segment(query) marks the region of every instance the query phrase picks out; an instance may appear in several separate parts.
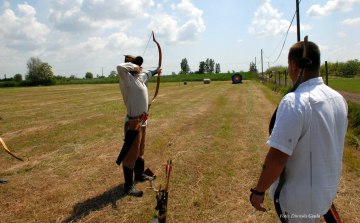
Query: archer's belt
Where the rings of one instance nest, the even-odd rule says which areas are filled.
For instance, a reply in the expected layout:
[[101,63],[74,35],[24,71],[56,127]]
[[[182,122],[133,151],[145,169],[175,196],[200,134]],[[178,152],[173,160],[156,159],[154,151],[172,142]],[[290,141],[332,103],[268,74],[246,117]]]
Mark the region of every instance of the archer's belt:
[[130,117],[127,113],[127,117],[130,119],[139,119],[142,115],[137,116],[133,117]]

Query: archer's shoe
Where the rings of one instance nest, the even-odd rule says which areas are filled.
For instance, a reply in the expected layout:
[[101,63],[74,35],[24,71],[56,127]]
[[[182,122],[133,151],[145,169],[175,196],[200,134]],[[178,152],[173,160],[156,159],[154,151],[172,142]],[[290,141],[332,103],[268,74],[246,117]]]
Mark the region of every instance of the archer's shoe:
[[134,171],[135,175],[135,177],[134,181],[141,182],[155,180],[156,178],[156,176],[149,176],[145,174],[144,173],[144,166],[145,168],[144,160],[143,160],[140,158],[138,158],[135,163]]
[[130,188],[126,188],[125,186],[126,193],[131,196],[140,197],[142,197],[143,193],[143,192],[136,189],[135,186],[132,185]]
[[135,174],[135,178],[134,181],[138,182],[151,181],[156,179],[156,176],[149,176],[145,174],[140,175],[142,176],[136,175]]
[[5,184],[9,181],[5,179],[0,179],[0,184]]
[[130,169],[124,166],[123,169],[125,182],[124,184],[125,192],[130,195],[132,196],[141,197],[143,194],[143,192],[136,189],[133,184],[133,169]]

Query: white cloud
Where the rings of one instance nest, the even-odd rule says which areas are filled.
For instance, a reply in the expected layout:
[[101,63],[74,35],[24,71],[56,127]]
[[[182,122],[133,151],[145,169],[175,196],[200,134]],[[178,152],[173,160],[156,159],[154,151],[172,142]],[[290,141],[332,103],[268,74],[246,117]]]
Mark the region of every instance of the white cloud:
[[23,49],[30,50],[42,43],[46,42],[46,37],[50,32],[47,26],[41,23],[39,23],[35,17],[36,12],[34,8],[26,3],[24,4],[19,4],[17,8],[23,15],[23,17],[19,17],[10,9],[6,9],[0,17],[0,24],[2,24],[0,27],[0,39],[4,39],[7,44],[6,45],[14,48],[23,47]]
[[360,17],[357,18],[349,19],[344,20],[340,22],[342,25],[347,25],[351,26],[360,24]]
[[327,46],[325,46],[318,44],[320,51],[320,52],[328,50],[330,48]]
[[343,53],[345,53],[347,49],[348,48],[344,47],[336,46],[336,48],[330,52],[330,54]]
[[176,7],[175,3],[172,3],[170,6],[173,11]]
[[[283,13],[279,13],[277,9],[274,9],[271,5],[271,0],[267,0],[263,5],[259,7],[257,11],[255,12],[255,16],[252,20],[251,24],[248,29],[248,32],[260,37],[265,37],[277,35],[284,35],[287,31],[289,27],[290,23],[289,21],[282,19]],[[312,25],[301,24],[302,30],[308,30],[312,29]],[[289,32],[296,32],[296,27],[292,25]]]
[[312,5],[308,11],[307,10],[307,15],[311,17],[320,17],[327,16],[333,13],[340,12],[347,12],[352,10],[354,5],[358,3],[360,0],[329,0],[326,5],[322,7],[318,4]]
[[88,1],[79,0],[75,1],[71,0],[64,0],[60,1],[56,0],[50,0],[51,6],[49,16],[49,21],[55,24],[54,25],[55,29],[68,32],[80,33],[86,31],[92,30],[101,31],[108,28],[119,27],[128,22],[134,20],[147,18],[150,16],[147,12],[155,3],[151,0],[139,0],[135,1],[131,0],[124,0],[120,1],[116,0],[109,0],[105,1],[101,0],[86,0]]
[[243,42],[243,40],[242,39],[238,39],[237,42]]
[[203,12],[197,8],[188,0],[182,0],[182,2],[176,5],[172,5],[173,10],[178,9],[183,15],[189,19],[185,24],[179,25],[177,21],[179,19],[172,16],[168,15],[164,13],[159,13],[155,16],[152,16],[152,20],[148,27],[149,30],[154,30],[157,36],[164,38],[167,43],[180,42],[184,43],[195,42],[199,41],[201,33],[205,31],[206,27],[205,28],[204,22],[201,16]]
[[10,3],[8,1],[4,0],[4,4],[3,4],[2,8],[9,8],[10,7]]
[[360,43],[356,45],[356,46],[360,46]]
[[337,32],[338,36],[342,37],[346,37],[346,34],[343,32],[338,32],[338,34]]
[[[200,32],[205,31],[205,27],[204,22],[201,16],[202,16],[203,11],[197,8],[188,0],[182,0],[182,2],[177,5],[177,9],[179,9],[183,14],[191,19],[191,20],[187,22],[187,25],[192,26],[194,26],[188,30],[190,30],[195,29],[197,33],[202,33]],[[186,27],[182,27],[184,30],[189,29]]]

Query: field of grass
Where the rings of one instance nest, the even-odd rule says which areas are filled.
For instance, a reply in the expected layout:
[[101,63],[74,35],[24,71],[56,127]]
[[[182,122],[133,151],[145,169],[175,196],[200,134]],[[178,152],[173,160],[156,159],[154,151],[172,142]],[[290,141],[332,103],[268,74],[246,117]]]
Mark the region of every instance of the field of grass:
[[343,78],[335,79],[329,78],[329,80],[328,82],[330,87],[334,89],[339,90],[360,94],[360,78]]
[[[59,85],[48,87],[6,88],[0,89],[1,106],[0,115],[4,120],[0,122],[0,134],[11,151],[24,158],[24,162],[17,161],[3,151],[0,152],[0,178],[7,178],[9,182],[0,186],[0,205],[2,209],[0,216],[1,222],[149,222],[156,212],[154,208],[156,204],[155,193],[146,189],[149,183],[140,183],[135,186],[144,191],[144,196],[140,198],[125,196],[123,189],[124,180],[121,168],[114,163],[123,143],[123,123],[126,112],[118,84],[102,84],[100,85]],[[159,94],[150,111],[145,154],[145,166],[151,168],[157,174],[157,179],[153,184],[156,188],[165,184],[164,167],[168,159],[173,159],[173,170],[171,175],[168,208],[168,222],[277,222],[276,211],[267,195],[264,204],[269,212],[250,215],[254,210],[249,201],[250,188],[255,186],[268,148],[265,143],[268,137],[268,122],[280,98],[268,88],[257,81],[246,81],[242,84],[235,85],[228,81],[217,81],[207,85],[200,82],[193,82],[193,86],[169,82],[161,84]],[[357,209],[360,204],[360,176],[357,164],[360,157],[359,152],[348,146],[345,149],[343,172],[335,204],[343,222],[360,222]],[[150,98],[154,93],[156,83],[149,83]]]
[[[203,79],[210,79],[213,81],[224,81],[231,80],[231,76],[235,73],[221,73],[219,74],[198,74],[176,75],[161,75],[161,82],[173,82],[196,81],[203,81]],[[57,80],[56,84],[58,85],[79,84],[98,84],[115,83],[119,83],[119,78],[117,77],[115,78],[105,78],[83,79],[70,79],[64,82]],[[243,80],[250,80],[255,78],[256,77],[249,72],[241,72],[241,74],[243,78]],[[149,80],[150,84],[152,82],[156,82],[157,80],[157,75]]]

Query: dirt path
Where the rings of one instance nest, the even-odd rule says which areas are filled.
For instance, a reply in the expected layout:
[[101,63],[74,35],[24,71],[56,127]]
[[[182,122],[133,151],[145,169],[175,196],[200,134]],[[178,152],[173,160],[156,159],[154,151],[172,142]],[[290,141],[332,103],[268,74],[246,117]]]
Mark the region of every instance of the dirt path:
[[360,94],[352,93],[344,91],[342,91],[336,90],[348,101],[350,101],[355,103],[360,104]]

